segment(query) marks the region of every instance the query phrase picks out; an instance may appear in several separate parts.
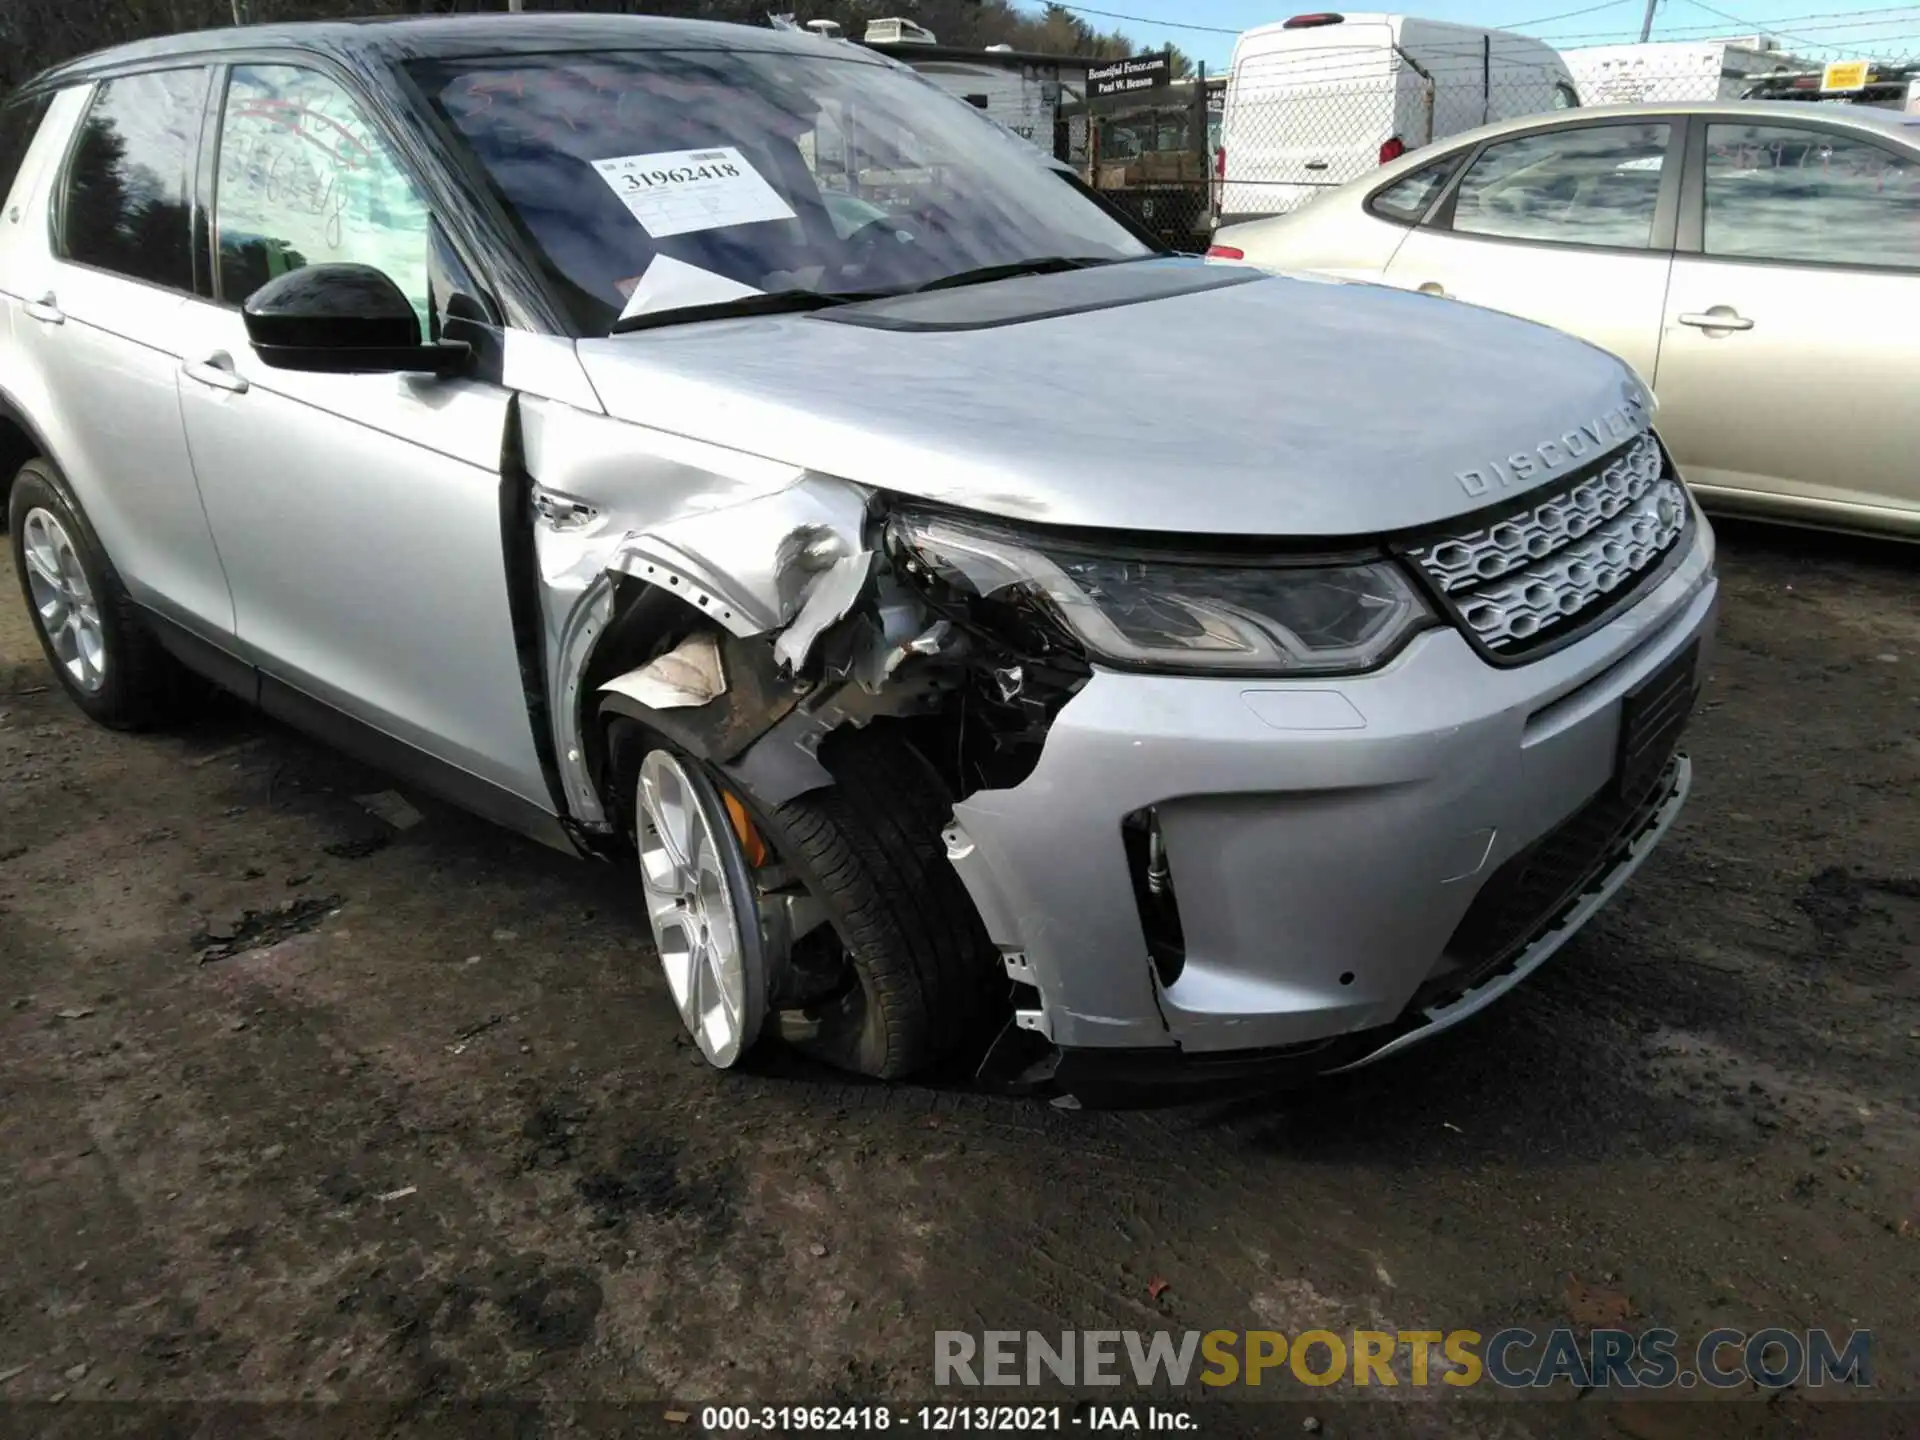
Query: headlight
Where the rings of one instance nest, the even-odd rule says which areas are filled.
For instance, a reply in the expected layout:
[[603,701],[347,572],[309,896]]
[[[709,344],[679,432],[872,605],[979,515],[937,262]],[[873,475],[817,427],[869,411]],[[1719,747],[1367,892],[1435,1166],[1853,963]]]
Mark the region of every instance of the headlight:
[[1016,591],[1041,599],[1093,656],[1110,664],[1145,669],[1272,674],[1358,673],[1381,666],[1416,631],[1437,623],[1435,614],[1397,565],[1385,560],[1343,564],[1166,560],[1106,556],[934,516],[901,513],[892,520],[893,541],[911,562],[967,593],[1011,599]]

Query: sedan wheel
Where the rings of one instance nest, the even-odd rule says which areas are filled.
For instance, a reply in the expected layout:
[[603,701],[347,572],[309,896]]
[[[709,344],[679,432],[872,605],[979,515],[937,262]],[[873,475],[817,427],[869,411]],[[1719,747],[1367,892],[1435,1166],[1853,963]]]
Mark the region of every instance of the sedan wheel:
[[636,805],[638,851],[644,896],[661,966],[684,1024],[705,1058],[719,1068],[733,1067],[759,1036],[766,1011],[766,970],[754,888],[748,868],[717,787],[701,770],[665,749],[648,752],[639,769]]

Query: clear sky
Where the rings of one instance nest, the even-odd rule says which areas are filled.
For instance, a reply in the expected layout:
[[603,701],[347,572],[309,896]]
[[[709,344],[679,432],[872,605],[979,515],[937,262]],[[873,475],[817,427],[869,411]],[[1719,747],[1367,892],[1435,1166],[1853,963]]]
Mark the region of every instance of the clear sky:
[[[1698,39],[1757,33],[1775,34],[1785,49],[1816,59],[1875,58],[1920,59],[1920,5],[1875,5],[1866,0],[1657,0],[1652,39]],[[1121,29],[1149,50],[1171,42],[1216,73],[1226,68],[1236,33],[1329,3],[1324,0],[1264,0],[1094,0],[1089,6],[1069,5],[1101,30]],[[1403,13],[1537,34],[1560,47],[1637,41],[1646,0],[1425,0]],[[1040,10],[1039,0],[1015,0],[1021,9]]]

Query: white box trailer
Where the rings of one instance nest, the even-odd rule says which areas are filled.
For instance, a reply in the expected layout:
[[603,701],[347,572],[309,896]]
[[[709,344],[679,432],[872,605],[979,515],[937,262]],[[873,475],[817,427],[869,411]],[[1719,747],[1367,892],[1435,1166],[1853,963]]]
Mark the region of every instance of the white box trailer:
[[1236,40],[1223,109],[1221,143],[1215,158],[1219,218],[1223,224],[1287,211],[1411,149],[1492,121],[1578,105],[1578,92],[1558,53],[1544,41],[1514,33],[1402,15],[1317,13],[1246,31]]
[[959,59],[915,61],[912,68],[943,89],[976,106],[1016,134],[1051,155],[1054,149],[1056,120],[1063,90],[1056,72],[1035,63],[973,62]]
[[906,64],[930,82],[974,106],[1008,130],[1049,155],[1060,151],[1058,124],[1063,106],[1085,93],[1087,70],[1103,62],[1093,58],[1022,52],[1000,44],[981,49],[922,42],[864,42],[866,47]]
[[1678,103],[1738,98],[1755,77],[1779,70],[1803,69],[1806,63],[1778,49],[1776,42],[1760,36],[1746,40],[1681,41],[1577,47],[1561,52],[1584,104]]

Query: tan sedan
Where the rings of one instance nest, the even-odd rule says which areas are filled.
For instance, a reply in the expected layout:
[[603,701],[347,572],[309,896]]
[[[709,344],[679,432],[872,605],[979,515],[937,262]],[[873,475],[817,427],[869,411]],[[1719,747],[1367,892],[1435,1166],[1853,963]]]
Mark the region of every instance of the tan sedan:
[[1588,339],[1628,360],[1657,392],[1660,427],[1685,475],[1711,508],[1823,526],[1920,537],[1920,116],[1848,105],[1768,102],[1598,107],[1500,123],[1421,149],[1288,215],[1218,230],[1215,258],[1376,281],[1520,314]]

